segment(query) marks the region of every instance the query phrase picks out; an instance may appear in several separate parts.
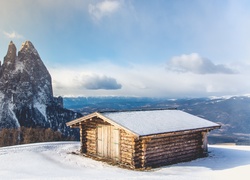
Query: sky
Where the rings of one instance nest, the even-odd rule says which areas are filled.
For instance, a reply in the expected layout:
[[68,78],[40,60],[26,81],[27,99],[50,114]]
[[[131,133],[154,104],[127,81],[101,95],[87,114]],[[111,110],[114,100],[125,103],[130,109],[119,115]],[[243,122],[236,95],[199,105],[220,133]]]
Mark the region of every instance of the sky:
[[221,1],[215,0],[193,0],[187,1],[181,0],[68,0],[0,0],[0,59],[2,63],[7,51],[8,45],[11,40],[15,43],[19,50],[22,43],[28,40],[32,42],[52,77],[54,96],[124,96],[147,97],[167,97],[172,98],[217,96],[250,94],[250,8],[250,0],[225,0]]

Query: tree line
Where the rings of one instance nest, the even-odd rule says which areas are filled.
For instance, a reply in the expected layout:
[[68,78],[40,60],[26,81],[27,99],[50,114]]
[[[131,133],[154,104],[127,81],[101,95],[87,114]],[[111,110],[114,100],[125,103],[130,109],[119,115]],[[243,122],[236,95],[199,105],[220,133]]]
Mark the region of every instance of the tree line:
[[74,139],[74,137],[66,137],[62,135],[63,134],[58,131],[55,131],[50,128],[45,129],[45,128],[20,127],[20,128],[5,129],[1,129],[0,132],[0,147],[7,146],[32,143],[41,142],[61,141],[75,140]]

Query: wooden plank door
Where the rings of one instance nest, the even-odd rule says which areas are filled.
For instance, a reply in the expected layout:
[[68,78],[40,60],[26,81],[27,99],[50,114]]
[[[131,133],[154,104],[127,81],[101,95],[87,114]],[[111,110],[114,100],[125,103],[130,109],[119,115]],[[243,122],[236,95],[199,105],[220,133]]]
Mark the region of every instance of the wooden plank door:
[[119,129],[114,127],[115,126],[111,126],[111,158],[114,160],[118,161],[120,157],[120,133]]
[[103,156],[103,143],[102,130],[102,126],[98,125],[97,128],[97,155],[99,156]]
[[120,141],[120,133],[119,129],[118,129],[113,126],[105,125],[101,125],[96,128],[98,128],[97,133],[98,133],[97,136],[98,139],[97,144],[97,153],[99,156],[111,159],[118,161],[120,157],[120,147],[119,149]]

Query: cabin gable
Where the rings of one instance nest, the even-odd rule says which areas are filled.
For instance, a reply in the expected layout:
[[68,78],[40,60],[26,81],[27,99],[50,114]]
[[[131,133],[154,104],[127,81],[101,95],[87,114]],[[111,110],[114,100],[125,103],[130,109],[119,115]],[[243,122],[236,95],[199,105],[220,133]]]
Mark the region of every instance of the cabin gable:
[[134,142],[135,136],[131,133],[125,130],[115,126],[107,122],[102,119],[97,117],[93,117],[84,121],[79,124],[80,132],[81,149],[81,153],[91,156],[114,162],[121,163],[128,166],[133,166],[133,162],[132,160],[134,152]]

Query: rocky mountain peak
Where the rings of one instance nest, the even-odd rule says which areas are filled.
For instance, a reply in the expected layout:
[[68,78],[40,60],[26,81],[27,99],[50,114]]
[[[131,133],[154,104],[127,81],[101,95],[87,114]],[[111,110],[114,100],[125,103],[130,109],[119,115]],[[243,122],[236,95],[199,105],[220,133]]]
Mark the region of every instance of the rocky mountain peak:
[[38,53],[34,46],[33,45],[30,41],[27,41],[23,43],[20,50],[21,53],[31,53],[35,55],[38,55]]
[[66,117],[71,119],[76,117],[69,117],[76,114],[73,112],[64,110],[62,106],[62,100],[59,98],[54,98],[53,95],[51,77],[46,67],[43,63],[37,51],[31,42],[27,41],[23,43],[18,55],[16,55],[16,45],[11,41],[2,66],[0,66],[0,106],[3,108],[0,108],[0,131],[2,127],[35,126],[46,127],[50,127],[54,129],[58,129],[60,124],[60,130],[65,131],[66,125],[62,124],[65,120]]
[[24,104],[35,103],[37,102],[45,104],[50,104],[53,100],[53,95],[52,88],[51,77],[47,69],[43,63],[34,46],[30,41],[26,41],[22,46],[21,50],[18,52],[18,56],[16,56],[16,48],[13,42],[10,43],[8,51],[6,57],[5,55],[3,66],[1,67],[0,82],[0,91],[5,92],[9,91],[8,98],[17,96],[20,98],[14,98],[14,103],[18,106]]
[[4,58],[3,67],[4,69],[7,68],[11,70],[14,70],[15,67],[16,53],[17,50],[15,44],[11,41],[8,47],[8,50],[6,56]]
[[16,48],[15,44],[11,41],[9,45],[6,57],[9,58],[13,59],[14,57],[15,59],[16,53]]

